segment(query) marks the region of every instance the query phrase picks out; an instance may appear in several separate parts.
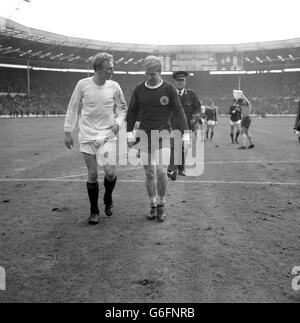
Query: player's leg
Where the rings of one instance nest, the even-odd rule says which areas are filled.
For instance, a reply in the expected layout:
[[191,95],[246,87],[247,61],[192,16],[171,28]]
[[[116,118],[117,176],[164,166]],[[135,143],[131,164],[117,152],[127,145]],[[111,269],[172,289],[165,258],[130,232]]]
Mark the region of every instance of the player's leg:
[[206,138],[208,141],[209,137],[209,132],[210,126],[207,121],[206,126]]
[[214,136],[214,126],[212,123],[210,127],[211,129],[210,141],[211,140],[212,140]]
[[182,164],[178,165],[178,175],[181,176],[186,176],[185,169],[185,155],[186,155],[185,153],[186,149],[184,145],[184,143],[182,143],[182,147],[181,152],[179,150],[178,153],[181,154],[181,163]]
[[237,148],[240,149],[246,149],[246,145],[247,137],[246,132],[247,134],[247,129],[244,127],[242,127],[241,130],[241,147]]
[[[96,157],[96,155],[89,153],[83,152],[85,163],[87,167],[88,173],[88,180],[86,184],[87,189],[90,203],[90,216],[88,220],[89,225],[90,224],[98,224],[99,222],[99,214],[100,214],[98,206],[99,191],[98,174],[98,167]],[[86,148],[85,151],[88,151],[88,144],[85,144]]]
[[240,143],[238,141],[239,136],[241,132],[241,126],[240,122],[237,122],[236,125],[235,125],[237,129],[235,138],[235,142],[236,144]]
[[165,160],[170,154],[170,148],[169,148],[165,146],[160,149],[156,151],[155,155],[157,167],[156,167],[157,189],[158,198],[157,201],[157,218],[159,222],[163,222],[166,220],[165,203],[166,205],[167,188],[168,184],[167,177],[167,167],[165,161]]
[[170,140],[171,153],[170,158],[170,164],[168,168],[168,173],[167,173],[169,178],[175,181],[177,177],[177,165],[175,165],[175,155],[174,142],[174,138],[173,136]]
[[166,217],[165,208],[167,192],[167,185],[168,185],[166,172],[167,170],[166,166],[162,165],[158,165],[157,168],[157,191],[158,195],[157,204],[157,217],[158,221],[163,222],[165,221]]
[[155,179],[156,173],[156,167],[157,166],[149,164],[151,165],[144,165],[144,167],[146,178],[146,187],[150,202],[150,208],[151,208],[150,212],[147,217],[150,221],[156,218],[157,212],[157,192]]
[[232,143],[233,145],[234,143],[234,127],[235,127],[232,121],[230,121],[230,135]]
[[112,216],[113,212],[113,203],[112,194],[115,188],[117,180],[116,171],[116,166],[114,165],[104,165],[103,167],[105,175],[104,181],[104,185],[105,191],[103,200],[105,205],[105,214],[108,216]]
[[248,148],[251,149],[253,149],[255,146],[252,139],[251,133],[250,133],[248,129],[247,133],[247,137],[249,141],[250,144]]

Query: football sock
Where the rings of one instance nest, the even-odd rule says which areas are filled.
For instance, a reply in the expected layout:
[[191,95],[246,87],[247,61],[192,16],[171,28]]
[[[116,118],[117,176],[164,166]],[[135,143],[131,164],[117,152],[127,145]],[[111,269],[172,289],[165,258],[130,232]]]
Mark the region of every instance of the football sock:
[[234,141],[234,134],[232,133],[230,134],[232,142]]
[[236,138],[235,139],[237,140],[240,134],[240,131],[237,131],[236,134]]
[[104,203],[107,204],[111,204],[112,202],[112,193],[115,187],[117,181],[117,177],[115,177],[113,181],[109,181],[105,176],[104,183],[105,190],[104,199]]
[[99,214],[98,202],[99,192],[99,186],[98,182],[94,183],[91,183],[87,182],[86,185],[90,202],[90,212],[93,214]]
[[158,204],[160,206],[162,206],[166,204],[166,197],[158,197],[157,205]]
[[152,208],[156,208],[157,206],[157,204],[156,197],[151,197],[150,200],[150,207]]

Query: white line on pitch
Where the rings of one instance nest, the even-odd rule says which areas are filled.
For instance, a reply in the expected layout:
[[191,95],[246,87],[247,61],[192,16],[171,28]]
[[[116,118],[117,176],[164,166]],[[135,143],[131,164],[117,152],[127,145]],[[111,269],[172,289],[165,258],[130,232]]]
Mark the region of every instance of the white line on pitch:
[[[287,186],[300,186],[300,182],[265,182],[243,181],[216,181],[194,180],[190,180],[182,181],[178,180],[174,182],[171,183],[176,184],[176,183],[185,184],[218,184],[241,185],[266,185]],[[49,178],[41,179],[37,178],[35,179],[0,179],[0,182],[86,182],[86,180],[73,179],[67,180],[69,179],[61,179]],[[146,181],[142,180],[119,180],[118,183],[143,183]]]
[[[264,163],[300,163],[300,160],[295,160],[275,161],[268,161],[264,160],[256,161],[258,160],[254,160],[250,161],[220,161],[204,162],[204,165],[208,165],[231,164],[241,164]],[[87,174],[88,173],[83,173],[81,174],[76,174],[64,176],[61,176],[53,178],[54,179],[64,179],[69,178],[86,176]],[[121,169],[117,169],[117,172],[126,171],[128,171],[140,169],[143,167],[136,167],[134,168]],[[99,171],[100,175],[101,174],[105,173],[103,171]]]
[[[87,176],[87,172],[80,174],[76,174],[64,176],[62,176],[51,178],[54,179],[65,179],[74,177],[78,177]],[[135,167],[135,168],[119,169],[117,169],[117,172],[128,171],[140,169],[140,167]],[[100,174],[104,174],[104,172],[102,171],[97,172]]]
[[291,160],[277,161],[259,160],[252,160],[248,161],[220,161],[204,162],[204,165],[215,164],[232,164],[255,163],[300,163],[300,160]]

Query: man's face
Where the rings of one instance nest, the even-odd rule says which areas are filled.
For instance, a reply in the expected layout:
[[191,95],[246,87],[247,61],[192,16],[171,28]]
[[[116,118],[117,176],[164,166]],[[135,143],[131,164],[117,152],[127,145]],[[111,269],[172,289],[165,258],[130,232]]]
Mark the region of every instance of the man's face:
[[186,79],[178,79],[180,80],[175,80],[175,85],[177,89],[181,91],[181,90],[185,88],[186,84]]
[[108,80],[110,80],[112,77],[114,70],[114,66],[112,61],[105,61],[102,66],[102,69],[100,70],[98,70],[99,75],[103,77]]
[[145,74],[147,82],[150,86],[154,86],[158,84],[160,82],[161,76],[161,72],[160,70],[152,69],[148,69],[150,70],[146,70]]

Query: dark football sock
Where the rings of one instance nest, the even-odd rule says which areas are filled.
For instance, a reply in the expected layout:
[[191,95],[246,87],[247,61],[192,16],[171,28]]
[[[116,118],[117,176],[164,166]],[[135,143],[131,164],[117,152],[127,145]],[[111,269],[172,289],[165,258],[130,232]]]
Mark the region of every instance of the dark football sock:
[[236,133],[236,140],[237,140],[240,134],[240,132],[238,130]]
[[232,142],[234,141],[234,134],[232,133],[230,134]]
[[215,132],[211,132],[211,136],[210,139],[213,139],[214,133]]
[[90,210],[92,214],[99,214],[98,202],[99,192],[99,186],[98,182],[94,183],[91,183],[87,182],[86,185],[90,202]]
[[105,176],[104,183],[105,190],[104,199],[104,204],[108,205],[112,203],[112,193],[115,187],[117,180],[117,176],[113,181],[109,181]]

